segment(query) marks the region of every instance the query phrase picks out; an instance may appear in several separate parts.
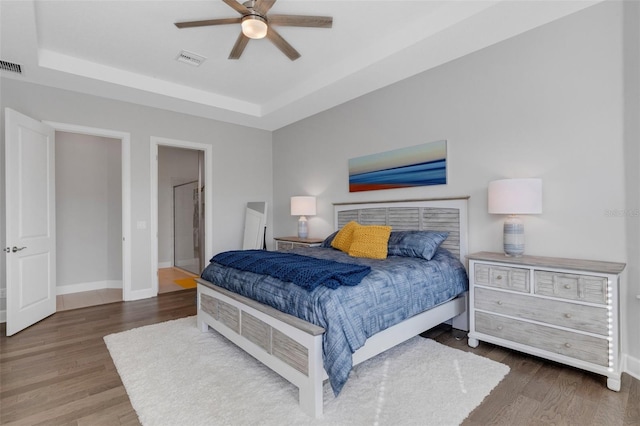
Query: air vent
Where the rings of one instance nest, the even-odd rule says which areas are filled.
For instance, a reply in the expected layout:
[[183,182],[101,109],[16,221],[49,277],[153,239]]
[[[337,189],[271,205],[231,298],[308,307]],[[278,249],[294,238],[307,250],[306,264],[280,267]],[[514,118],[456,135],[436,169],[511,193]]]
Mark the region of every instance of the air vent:
[[206,59],[206,57],[184,50],[179,53],[179,54],[176,58],[177,61],[183,62],[196,67],[201,65]]
[[14,63],[2,60],[0,60],[0,70],[3,70],[13,72],[20,74],[22,74],[22,72],[21,65]]

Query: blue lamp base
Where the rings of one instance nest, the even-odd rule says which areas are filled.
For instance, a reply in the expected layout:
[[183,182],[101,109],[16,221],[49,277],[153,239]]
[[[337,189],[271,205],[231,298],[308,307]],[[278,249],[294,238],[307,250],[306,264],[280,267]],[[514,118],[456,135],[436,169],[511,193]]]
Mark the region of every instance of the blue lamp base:
[[504,236],[503,237],[504,251],[506,256],[515,257],[523,256],[525,247],[524,225],[521,219],[514,215],[512,215],[505,219],[503,231]]
[[300,216],[298,223],[298,237],[301,238],[307,238],[308,236],[308,231],[307,218],[304,216]]

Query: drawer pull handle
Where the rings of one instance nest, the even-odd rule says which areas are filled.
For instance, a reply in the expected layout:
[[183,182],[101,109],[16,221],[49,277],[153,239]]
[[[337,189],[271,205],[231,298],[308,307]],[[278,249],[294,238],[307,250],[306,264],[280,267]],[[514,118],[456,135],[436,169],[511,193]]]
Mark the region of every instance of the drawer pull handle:
[[567,284],[565,284],[564,287],[566,289],[571,289],[571,285]]
[[571,344],[567,342],[564,346],[567,348],[571,348],[572,346]]
[[499,325],[501,326],[497,326],[497,330],[502,330],[503,328],[503,326]]
[[566,313],[565,312],[564,317],[568,319],[572,318],[572,315],[570,313]]
[[500,300],[498,300],[497,303],[499,305],[503,305],[503,302]]
[[501,280],[502,279],[502,275],[500,275],[496,276],[497,281],[498,280]]

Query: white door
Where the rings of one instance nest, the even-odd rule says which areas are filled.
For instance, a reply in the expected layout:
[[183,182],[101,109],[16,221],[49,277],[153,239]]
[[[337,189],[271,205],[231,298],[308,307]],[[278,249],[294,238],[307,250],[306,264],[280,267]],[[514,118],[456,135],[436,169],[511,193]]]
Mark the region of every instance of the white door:
[[7,336],[12,335],[54,313],[56,308],[55,215],[55,133],[53,128],[6,107],[5,114],[6,227],[6,245],[4,249],[6,258]]

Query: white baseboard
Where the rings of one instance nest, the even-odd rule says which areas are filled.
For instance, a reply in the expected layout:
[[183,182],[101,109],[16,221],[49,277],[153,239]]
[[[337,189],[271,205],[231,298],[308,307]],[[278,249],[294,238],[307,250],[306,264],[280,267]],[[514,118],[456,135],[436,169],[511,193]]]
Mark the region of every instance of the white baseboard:
[[158,268],[169,268],[173,266],[173,263],[170,261],[166,261],[168,262],[159,262],[158,264]]
[[121,280],[104,280],[106,281],[101,281],[82,283],[72,284],[60,286],[56,288],[57,295],[61,295],[89,291],[104,289],[122,289],[123,285]]
[[157,296],[157,291],[155,292],[151,289],[145,289],[141,290],[132,290],[129,292],[125,292],[123,296],[124,301],[130,301],[151,298]]
[[627,354],[623,354],[623,360],[622,365],[625,372],[637,379],[640,380],[640,359],[634,358]]

